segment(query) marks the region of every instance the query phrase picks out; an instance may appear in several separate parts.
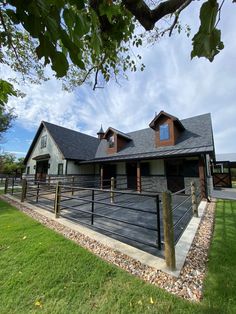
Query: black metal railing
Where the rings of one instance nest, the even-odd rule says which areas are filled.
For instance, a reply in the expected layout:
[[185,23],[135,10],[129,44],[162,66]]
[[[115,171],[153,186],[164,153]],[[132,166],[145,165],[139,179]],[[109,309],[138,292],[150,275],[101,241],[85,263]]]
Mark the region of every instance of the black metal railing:
[[[83,224],[94,227],[97,229],[119,237],[128,239],[128,240],[160,249],[161,249],[161,228],[159,200],[159,195],[146,193],[126,192],[117,190],[99,189],[79,187],[74,187],[73,196],[71,195],[71,188],[64,184],[61,186],[60,207],[60,216],[69,218]],[[147,233],[146,234],[150,233],[147,241],[142,240],[142,229]],[[143,218],[139,220],[139,216]]]
[[[172,208],[173,220],[175,243],[177,243],[187,226],[188,226],[189,222],[193,216],[193,209],[192,196],[190,187],[188,187],[171,194],[172,196],[172,203],[175,204]],[[195,188],[196,202],[196,207],[200,203],[201,197],[200,189],[199,188]]]

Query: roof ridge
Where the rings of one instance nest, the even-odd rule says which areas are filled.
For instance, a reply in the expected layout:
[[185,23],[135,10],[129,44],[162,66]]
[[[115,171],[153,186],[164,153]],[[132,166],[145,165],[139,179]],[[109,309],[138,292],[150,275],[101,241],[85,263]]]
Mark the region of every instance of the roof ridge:
[[84,133],[80,131],[75,130],[65,127],[55,124],[51,123],[52,122],[42,121],[42,123],[46,125],[48,124],[53,126],[59,128],[67,130],[71,132],[76,132],[74,133],[81,134],[83,136],[87,136],[93,138],[93,139],[97,139],[97,137]]

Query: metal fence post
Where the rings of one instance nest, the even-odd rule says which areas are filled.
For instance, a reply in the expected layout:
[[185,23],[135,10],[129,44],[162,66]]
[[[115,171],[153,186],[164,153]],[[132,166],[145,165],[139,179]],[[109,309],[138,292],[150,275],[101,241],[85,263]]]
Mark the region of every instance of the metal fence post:
[[26,179],[22,179],[22,187],[21,198],[21,202],[25,202],[24,201],[26,197],[27,189],[27,180]]
[[115,180],[113,176],[111,179],[111,186],[110,199],[111,203],[114,203],[114,194]]
[[12,182],[11,193],[13,196],[14,192],[14,177],[12,177]]
[[91,210],[91,225],[95,224],[94,223],[94,190],[92,190],[92,195]]
[[196,198],[196,189],[195,184],[192,180],[191,185],[191,189],[192,203],[192,207],[193,215],[196,217],[198,217],[197,199]]
[[60,216],[60,207],[61,191],[61,183],[59,180],[56,185],[55,198],[54,208],[55,218],[59,218]]
[[160,223],[160,212],[159,199],[159,195],[156,195],[156,207],[157,223],[157,242],[156,240],[158,247],[158,249],[161,250],[161,231],[160,226],[161,228]]
[[39,195],[39,193],[40,185],[38,181],[37,185],[36,198],[36,203],[38,203]]
[[174,270],[176,269],[175,251],[174,238],[174,234],[173,219],[171,201],[171,193],[168,191],[162,193],[163,212],[163,216],[164,236],[164,240],[165,256],[166,264],[169,269]]
[[72,183],[71,194],[73,197],[74,193],[74,187],[73,189],[74,186],[75,178],[76,177],[72,176]]
[[9,180],[7,176],[5,179],[5,185],[4,194],[7,194],[8,190],[8,185],[9,181],[7,180]]

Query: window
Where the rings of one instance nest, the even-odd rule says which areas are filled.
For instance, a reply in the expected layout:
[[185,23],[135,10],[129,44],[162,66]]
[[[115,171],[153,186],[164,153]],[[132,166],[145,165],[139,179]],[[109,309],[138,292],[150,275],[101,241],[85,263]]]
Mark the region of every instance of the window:
[[30,167],[28,165],[26,172],[27,175],[31,174],[30,173]]
[[58,165],[58,175],[63,175],[63,165],[64,164],[60,163]]
[[150,167],[149,163],[145,162],[146,163],[141,163],[141,176],[149,176],[150,174]]
[[45,135],[41,137],[41,148],[42,148],[46,147],[47,141],[47,135]]
[[108,146],[109,148],[113,148],[115,146],[115,142],[114,135],[113,135],[109,137],[108,140]]
[[160,125],[160,139],[161,141],[165,140],[169,140],[170,136],[169,129],[169,125],[167,124],[164,124]]

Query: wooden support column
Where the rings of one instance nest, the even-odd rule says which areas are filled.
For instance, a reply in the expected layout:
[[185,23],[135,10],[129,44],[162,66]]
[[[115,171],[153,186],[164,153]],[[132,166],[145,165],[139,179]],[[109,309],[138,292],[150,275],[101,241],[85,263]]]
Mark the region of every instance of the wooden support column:
[[101,165],[100,174],[100,181],[101,179],[100,184],[100,188],[103,189],[103,165]]
[[202,155],[199,159],[199,172],[200,186],[201,194],[201,198],[206,198],[206,188],[207,190],[206,184],[205,171],[204,166],[205,162],[204,164],[204,158]]
[[137,164],[137,190],[140,194],[141,192],[141,174],[140,161],[138,161]]

